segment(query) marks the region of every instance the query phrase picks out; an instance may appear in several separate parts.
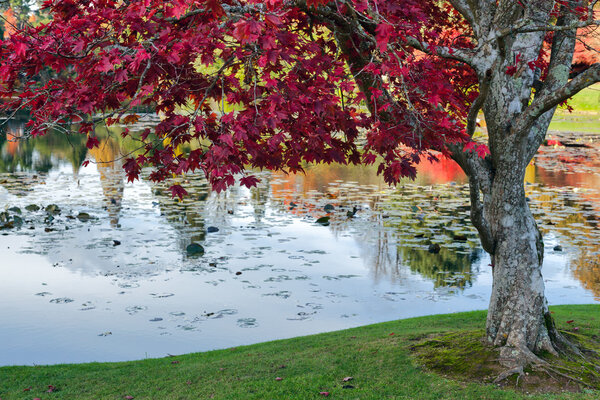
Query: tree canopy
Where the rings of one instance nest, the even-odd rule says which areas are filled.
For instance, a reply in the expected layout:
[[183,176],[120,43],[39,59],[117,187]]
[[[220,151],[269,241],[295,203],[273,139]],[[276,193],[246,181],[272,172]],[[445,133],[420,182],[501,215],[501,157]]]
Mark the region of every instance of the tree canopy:
[[[145,151],[124,164],[130,179],[136,178],[142,165],[149,163],[157,167],[151,179],[160,180],[172,174],[203,169],[217,191],[234,183],[234,176],[248,167],[301,171],[303,162],[373,163],[381,155],[380,170],[389,184],[415,173],[415,163],[430,149],[447,154],[446,143],[466,143],[465,120],[468,108],[477,95],[476,75],[459,61],[464,50],[452,50],[447,46],[472,47],[460,26],[465,22],[449,3],[416,1],[386,2],[353,1],[330,4],[326,2],[177,0],[172,2],[105,0],[84,1],[64,0],[43,3],[53,13],[51,22],[14,33],[2,46],[0,77],[8,109],[30,109],[33,118],[28,127],[33,135],[43,134],[49,129],[77,123],[80,132],[88,135],[89,148],[97,144],[93,127],[102,120],[109,124],[132,124],[138,120],[131,108],[141,104],[154,106],[162,119],[154,131],[141,134]],[[456,56],[442,59],[425,53],[416,47],[421,47]],[[53,71],[52,79],[40,80],[35,78],[47,67]],[[252,176],[244,176],[240,182],[251,187],[255,182]],[[192,143],[194,149],[181,153],[181,144]],[[173,188],[175,194],[182,194],[181,188]]]

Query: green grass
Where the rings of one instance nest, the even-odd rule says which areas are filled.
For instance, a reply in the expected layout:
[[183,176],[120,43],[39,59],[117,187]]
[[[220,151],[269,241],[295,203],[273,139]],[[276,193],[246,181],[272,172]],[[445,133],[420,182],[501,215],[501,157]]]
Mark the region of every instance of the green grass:
[[[0,368],[0,396],[1,400],[18,399],[123,399],[127,396],[142,399],[324,399],[320,392],[329,392],[331,399],[589,399],[600,399],[600,392],[572,393],[528,396],[509,390],[502,390],[494,386],[460,382],[425,372],[414,360],[409,349],[421,340],[434,334],[454,332],[457,338],[483,331],[485,311],[474,312],[416,318],[384,323],[341,331],[209,352],[131,362]],[[600,331],[600,304],[552,307],[558,327],[567,329],[579,326],[578,334],[591,337]],[[49,384],[55,386],[59,391],[46,393]],[[343,382],[343,377],[354,377],[350,382]],[[575,320],[574,324],[566,324],[566,320]],[[353,388],[342,388],[349,384]]]
[[[600,84],[596,84],[583,90],[571,99],[568,103],[576,112],[600,113]],[[561,108],[561,114],[567,111]]]
[[600,124],[600,84],[597,84],[585,89],[569,100],[569,105],[573,108],[573,112],[569,112],[564,108],[559,108],[556,113],[549,128],[549,131],[574,132],[598,132]]

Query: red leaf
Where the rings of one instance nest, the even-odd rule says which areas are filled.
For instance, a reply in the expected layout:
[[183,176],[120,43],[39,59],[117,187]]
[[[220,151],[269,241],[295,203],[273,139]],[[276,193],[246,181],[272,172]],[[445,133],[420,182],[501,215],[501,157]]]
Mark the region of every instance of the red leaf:
[[490,150],[489,150],[488,146],[482,144],[482,145],[477,146],[476,151],[479,157],[483,159],[485,159],[486,156],[490,154]]
[[177,185],[172,185],[169,189],[171,192],[173,198],[178,197],[181,199],[188,194],[186,190],[180,185],[176,184]]
[[325,397],[329,396],[330,394],[331,393],[326,391],[323,391],[319,392],[319,394]]
[[15,53],[20,57],[24,57],[27,53],[27,45],[25,42],[21,41],[18,41],[14,43],[14,45]]
[[261,181],[254,176],[245,176],[247,177],[242,177],[240,180],[240,185],[242,185],[248,188],[255,187],[256,187],[258,182],[260,182]]
[[568,324],[570,324],[574,322],[574,320],[569,320],[565,322]]
[[381,52],[385,52],[387,50],[387,46],[390,38],[394,32],[394,27],[389,24],[383,23],[376,26],[376,38],[377,44]]
[[86,143],[86,147],[89,149],[92,149],[99,146],[100,143],[98,139],[94,136],[89,136]]
[[277,381],[281,381],[284,379],[281,377],[276,377],[275,380]]

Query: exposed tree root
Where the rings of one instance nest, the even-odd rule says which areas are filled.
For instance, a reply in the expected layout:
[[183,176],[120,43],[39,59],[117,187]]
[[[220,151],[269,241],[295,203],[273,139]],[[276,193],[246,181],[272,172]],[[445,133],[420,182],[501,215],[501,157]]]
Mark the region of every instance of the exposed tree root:
[[[556,375],[568,380],[589,388],[595,387],[573,376],[580,372],[573,369],[558,365],[553,365],[537,356],[530,350],[524,346],[518,348],[506,346],[500,349],[500,364],[508,368],[499,374],[493,382],[498,384],[514,375],[518,374],[516,384],[518,387],[519,381],[525,374],[524,370],[528,367],[535,371],[544,372],[554,379]],[[578,357],[587,361],[589,359],[583,353],[580,348],[563,337],[561,334],[554,336],[558,343],[557,350],[552,353],[558,355],[558,352],[572,360]]]

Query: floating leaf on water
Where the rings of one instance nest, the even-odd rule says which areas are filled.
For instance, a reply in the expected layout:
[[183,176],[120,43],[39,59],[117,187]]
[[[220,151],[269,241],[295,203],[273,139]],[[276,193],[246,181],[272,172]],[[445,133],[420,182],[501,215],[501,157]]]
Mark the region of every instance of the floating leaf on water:
[[15,206],[16,207],[12,207],[7,210],[7,211],[17,214],[21,214],[21,210],[20,208]]
[[255,318],[241,318],[243,319],[238,319],[237,323],[238,327],[245,328],[253,328],[258,326],[258,324]]
[[155,298],[166,298],[174,296],[174,294],[172,293],[164,293],[160,294],[154,293],[150,293],[151,296]]
[[138,312],[147,310],[147,307],[145,306],[132,306],[128,307],[124,310],[127,312],[131,315],[138,313]]
[[34,204],[31,204],[27,206],[24,208],[28,211],[33,212],[40,210],[40,208],[39,206]]
[[45,209],[46,212],[50,214],[59,214],[61,211],[59,207],[55,204],[49,204]]
[[201,255],[205,253],[204,247],[196,243],[192,243],[186,247],[186,251],[188,255]]
[[50,303],[60,304],[64,304],[73,302],[74,300],[70,298],[64,297],[62,298],[55,298],[50,300]]
[[91,217],[88,213],[82,212],[81,212],[77,215],[77,219],[78,219],[82,222],[86,222],[90,220],[91,218]]

